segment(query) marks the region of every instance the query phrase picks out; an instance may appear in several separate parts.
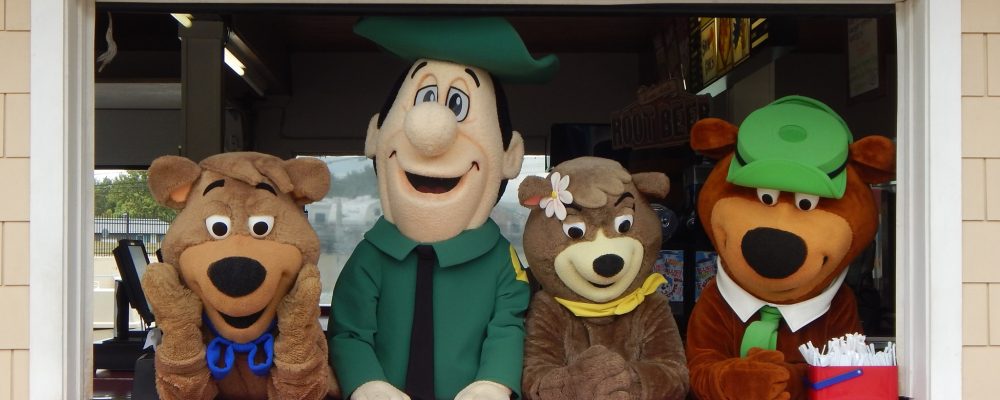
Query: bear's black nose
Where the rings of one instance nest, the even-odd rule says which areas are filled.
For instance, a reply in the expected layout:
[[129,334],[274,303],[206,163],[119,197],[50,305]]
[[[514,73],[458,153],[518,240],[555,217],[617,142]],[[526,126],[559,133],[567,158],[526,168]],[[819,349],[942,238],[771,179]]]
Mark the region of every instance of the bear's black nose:
[[208,269],[208,275],[215,287],[225,294],[231,297],[240,297],[254,292],[264,281],[267,271],[258,261],[244,257],[227,257],[212,263]]
[[805,241],[795,234],[781,230],[770,228],[756,228],[746,233],[741,244],[744,258],[751,267],[759,274],[764,277],[774,279],[785,278],[798,270],[805,260],[807,252],[807,247]]
[[606,254],[596,258],[593,262],[593,268],[596,273],[604,277],[612,277],[622,270],[624,265],[624,261],[620,256],[613,254]]

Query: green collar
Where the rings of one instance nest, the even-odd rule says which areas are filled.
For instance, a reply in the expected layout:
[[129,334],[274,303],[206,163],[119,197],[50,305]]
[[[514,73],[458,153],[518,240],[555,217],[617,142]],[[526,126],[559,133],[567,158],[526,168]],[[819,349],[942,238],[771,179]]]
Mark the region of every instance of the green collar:
[[[443,268],[461,264],[475,259],[491,250],[501,237],[499,228],[493,220],[488,218],[482,226],[464,231],[457,236],[443,241],[429,243],[434,249],[437,255],[439,265]],[[401,261],[407,257],[419,243],[403,235],[395,225],[388,221],[384,217],[380,217],[375,224],[365,235],[365,239],[381,251],[395,259]]]

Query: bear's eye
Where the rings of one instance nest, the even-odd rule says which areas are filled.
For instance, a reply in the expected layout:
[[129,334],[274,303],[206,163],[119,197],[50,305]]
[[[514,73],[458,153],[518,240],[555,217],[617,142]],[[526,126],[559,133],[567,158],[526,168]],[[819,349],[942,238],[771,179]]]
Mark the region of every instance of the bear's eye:
[[447,106],[451,109],[456,116],[456,120],[459,122],[465,120],[468,114],[470,105],[468,95],[459,89],[452,87],[448,93]]
[[757,188],[757,196],[760,201],[764,204],[768,206],[775,206],[778,202],[778,197],[781,191],[771,189]]
[[583,222],[579,222],[575,223],[563,223],[563,230],[566,235],[567,236],[573,239],[580,239],[585,235],[586,231],[586,224]]
[[626,233],[631,229],[633,221],[633,215],[628,214],[626,215],[622,215],[615,218],[614,222],[617,232],[622,233]]
[[248,225],[250,228],[250,232],[252,236],[259,239],[267,236],[271,231],[274,224],[274,216],[251,216],[248,220]]
[[802,193],[795,193],[795,203],[798,209],[805,211],[810,211],[816,208],[818,204],[819,197],[815,195],[806,194]]
[[419,89],[415,96],[414,105],[424,102],[437,102],[438,95],[438,89],[436,85],[429,85]]
[[230,232],[231,221],[229,217],[221,215],[211,215],[206,220],[206,226],[209,233],[213,238],[221,240],[227,238]]

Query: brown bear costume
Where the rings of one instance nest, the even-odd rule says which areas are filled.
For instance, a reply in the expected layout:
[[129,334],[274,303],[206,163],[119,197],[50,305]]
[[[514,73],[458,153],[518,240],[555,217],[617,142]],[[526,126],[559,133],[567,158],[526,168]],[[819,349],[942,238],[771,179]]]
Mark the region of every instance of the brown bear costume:
[[[793,96],[773,103],[792,104],[795,112],[782,114],[767,126],[778,127],[767,140],[788,139],[786,143],[770,143],[756,149],[774,150],[775,146],[806,144],[805,123],[784,121],[802,114],[820,111],[844,127],[843,150],[832,171],[822,173],[832,182],[846,178],[846,186],[841,186],[842,196],[812,196],[785,188],[731,184],[735,170],[754,161],[742,153],[734,164],[734,150],[753,151],[752,146],[738,147],[738,136],[743,141],[747,122],[740,128],[715,118],[702,120],[692,128],[691,147],[708,156],[720,160],[707,179],[699,195],[698,212],[708,236],[719,253],[720,265],[717,277],[706,286],[693,311],[687,331],[687,353],[692,393],[701,399],[803,399],[808,396],[804,382],[808,368],[797,348],[808,341],[821,344],[832,338],[861,330],[852,290],[841,284],[848,265],[873,239],[878,224],[877,209],[869,184],[888,181],[894,174],[894,146],[888,138],[873,135],[851,143],[850,133],[837,115],[816,100]],[[781,310],[776,335],[771,334],[774,351],[743,343],[749,325],[761,320],[765,308]],[[785,175],[798,166],[773,170]],[[821,135],[828,131],[810,130],[807,135]],[[818,152],[824,153],[831,147],[823,146]],[[775,157],[786,157],[790,150]]]
[[197,164],[183,157],[167,156],[156,159],[150,167],[148,184],[156,201],[180,211],[164,239],[162,250],[165,263],[150,264],[141,283],[163,335],[161,344],[156,348],[156,385],[160,398],[167,400],[223,399],[318,399],[337,394],[337,386],[327,361],[327,343],[318,321],[320,286],[318,260],[319,241],[303,213],[302,206],[324,197],[329,187],[329,171],[320,160],[304,158],[285,161],[269,155],[247,152],[214,155]]
[[647,202],[647,196],[663,198],[669,190],[669,180],[662,173],[642,173],[631,175],[615,161],[583,156],[556,166],[548,179],[528,177],[519,186],[519,201],[531,210],[524,232],[524,250],[532,272],[543,288],[532,299],[526,322],[525,367],[523,377],[523,394],[526,399],[584,400],[593,399],[646,399],[667,400],[684,398],[688,388],[688,374],[681,340],[666,297],[655,291],[665,279],[651,270],[661,245],[661,224]]

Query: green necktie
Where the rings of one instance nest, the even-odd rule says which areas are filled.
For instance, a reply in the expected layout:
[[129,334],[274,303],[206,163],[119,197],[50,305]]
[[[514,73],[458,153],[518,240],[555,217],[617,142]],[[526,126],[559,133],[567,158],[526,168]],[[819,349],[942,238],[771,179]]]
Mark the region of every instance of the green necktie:
[[776,350],[777,331],[781,316],[780,312],[777,308],[765,305],[760,310],[760,320],[751,323],[746,330],[741,345],[740,356],[745,357],[751,348],[755,347],[767,350]]

